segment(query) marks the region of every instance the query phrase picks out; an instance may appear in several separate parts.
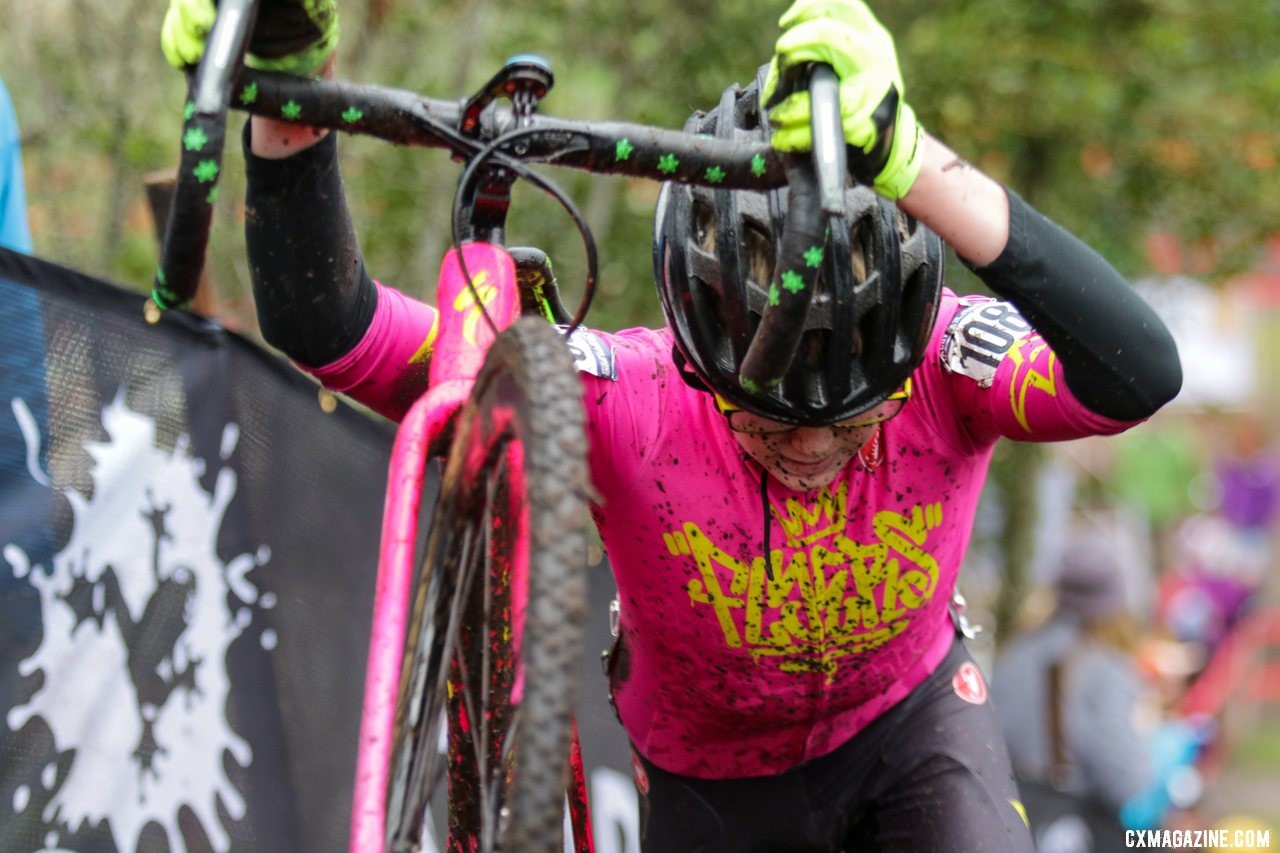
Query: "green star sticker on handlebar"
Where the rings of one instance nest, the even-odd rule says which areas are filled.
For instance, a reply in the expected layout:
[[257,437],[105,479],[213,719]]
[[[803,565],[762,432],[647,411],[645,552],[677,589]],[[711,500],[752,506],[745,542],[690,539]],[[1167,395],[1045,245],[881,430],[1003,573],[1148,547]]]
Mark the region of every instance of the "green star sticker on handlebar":
[[293,121],[298,120],[302,114],[302,108],[297,102],[290,100],[281,106],[281,115],[286,119]]
[[751,165],[751,171],[754,176],[758,177],[763,176],[766,170],[766,162],[764,156],[761,154],[757,154],[752,158]]
[[804,258],[807,266],[813,268],[820,266],[823,258],[823,248],[816,246],[811,246],[804,254]]
[[669,153],[664,155],[659,159],[658,170],[665,174],[672,174],[677,170],[679,162],[674,153]]
[[192,172],[200,183],[208,183],[216,180],[219,172],[219,167],[216,160],[204,160],[199,163]]
[[625,161],[629,159],[634,150],[634,147],[627,138],[623,138],[616,143],[615,152],[615,159],[618,161]]
[[720,183],[725,179],[726,175],[724,169],[717,165],[707,169],[705,173],[707,180],[713,183]]
[[185,149],[189,151],[200,151],[208,142],[208,135],[200,128],[191,128],[184,133],[182,139],[182,143]]
[[783,287],[791,293],[797,293],[805,289],[803,277],[793,270],[787,270],[781,276],[781,282]]
[[343,111],[341,115],[344,122],[351,124],[359,121],[364,115],[363,111],[353,106]]
[[240,95],[240,100],[242,104],[249,105],[253,103],[257,100],[258,92],[258,87],[257,83],[250,83],[244,87]]
[[776,285],[777,284],[770,284],[768,295],[768,304],[771,306],[775,306],[779,304],[780,300],[780,294]]

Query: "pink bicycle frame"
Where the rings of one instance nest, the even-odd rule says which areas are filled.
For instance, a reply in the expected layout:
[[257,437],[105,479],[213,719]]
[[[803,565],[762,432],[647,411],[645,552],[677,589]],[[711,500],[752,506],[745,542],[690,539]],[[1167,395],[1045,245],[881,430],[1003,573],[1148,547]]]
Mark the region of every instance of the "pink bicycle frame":
[[428,450],[434,446],[456,411],[466,401],[495,333],[483,316],[487,314],[498,329],[506,328],[521,312],[512,258],[502,247],[486,243],[469,243],[462,247],[463,259],[476,291],[472,293],[456,252],[452,251],[443,260],[436,293],[440,324],[430,366],[430,388],[410,409],[397,430],[389,466],[372,626],[367,664],[349,848],[352,853],[384,853],[386,839],[385,793],[388,780],[395,711],[402,662],[423,478]]

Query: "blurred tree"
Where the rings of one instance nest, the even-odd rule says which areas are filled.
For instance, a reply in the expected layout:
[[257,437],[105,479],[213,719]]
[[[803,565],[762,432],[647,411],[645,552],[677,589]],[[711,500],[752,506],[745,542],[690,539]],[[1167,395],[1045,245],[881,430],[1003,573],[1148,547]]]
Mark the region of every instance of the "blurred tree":
[[1261,0],[1219,5],[1177,0],[1073,0],[1056,3],[1001,2],[997,0],[888,0],[877,7],[898,39],[909,95],[928,127],[960,147],[963,154],[1011,183],[1031,201],[1075,230],[1130,274],[1144,269],[1143,238],[1152,229],[1163,229],[1216,252],[1214,274],[1221,277],[1256,259],[1262,239],[1280,227],[1279,137],[1274,132],[1275,103],[1280,102],[1280,61],[1272,47],[1280,36],[1280,2]]
[[[1143,236],[1156,227],[1213,249],[1218,274],[1236,270],[1280,223],[1280,142],[1271,125],[1280,95],[1280,0],[1214,5],[1182,0],[1077,0],[1048,4],[1017,0],[883,0],[874,7],[897,37],[909,96],[926,126],[1092,243],[1132,275],[1144,271]],[[498,4],[496,0],[380,1],[346,8],[341,74],[458,98],[478,87],[511,52],[532,51],[548,56],[559,78],[544,108],[548,112],[679,125],[693,108],[710,105],[728,81],[746,82],[769,55],[784,2],[766,6],[711,0],[634,4],[605,0],[552,0],[539,4]],[[52,0],[36,5],[0,0],[0,64],[23,120],[35,226],[50,256],[145,288],[154,253],[143,201],[142,175],[175,161],[182,78],[165,65],[157,47],[162,1],[130,0],[104,7],[84,0]],[[373,270],[410,289],[430,283],[443,243],[443,222],[457,167],[441,152],[402,151],[362,140],[348,140],[343,149],[358,221]],[[655,320],[648,243],[654,186],[556,173],[590,217],[603,257],[602,303],[595,322],[603,326]],[[545,246],[559,259],[568,289],[581,278],[580,251],[568,220],[549,202],[531,199],[518,207],[513,236]],[[239,234],[236,152],[231,150],[213,263],[219,282],[235,294],[245,286]]]

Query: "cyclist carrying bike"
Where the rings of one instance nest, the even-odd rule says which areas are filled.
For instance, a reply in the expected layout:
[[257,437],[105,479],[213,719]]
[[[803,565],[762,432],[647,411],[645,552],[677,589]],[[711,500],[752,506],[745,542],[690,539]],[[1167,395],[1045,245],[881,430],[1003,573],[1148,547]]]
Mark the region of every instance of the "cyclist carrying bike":
[[[813,61],[830,64],[840,79],[841,117],[857,187],[847,190],[844,224],[833,223],[797,357],[780,386],[763,394],[743,391],[737,369],[769,292],[785,195],[664,186],[655,217],[655,274],[667,326],[594,335],[600,357],[582,373],[597,524],[610,557],[621,605],[618,641],[609,658],[613,702],[633,747],[645,850],[1031,850],[1032,843],[983,678],[966,651],[950,605],[995,441],[1051,441],[1118,433],[1150,416],[1180,390],[1180,363],[1168,330],[1103,258],[922,130],[906,100],[892,38],[860,0],[800,0],[783,15],[775,57],[752,85],[728,89],[716,108],[693,115],[687,129],[770,141],[782,151],[810,146],[807,94],[784,94],[790,71]],[[366,274],[344,199],[334,136],[325,132],[254,116],[247,126],[247,241],[264,338],[326,384],[398,419],[424,387],[436,312]],[[260,63],[295,73],[330,72],[338,18],[332,0],[266,0],[250,49]],[[193,62],[201,53],[211,0],[172,0],[163,31],[166,54],[175,65]],[[960,296],[942,285],[942,240],[1001,298]]]

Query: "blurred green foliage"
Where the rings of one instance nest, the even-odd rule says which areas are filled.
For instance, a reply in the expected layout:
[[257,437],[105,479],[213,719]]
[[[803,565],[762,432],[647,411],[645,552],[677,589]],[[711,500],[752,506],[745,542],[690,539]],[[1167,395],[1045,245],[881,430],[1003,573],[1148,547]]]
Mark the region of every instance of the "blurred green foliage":
[[[1069,0],[885,0],[874,7],[896,36],[909,97],[926,127],[1094,245],[1131,276],[1145,271],[1144,236],[1156,228],[1213,248],[1211,274],[1223,276],[1251,262],[1261,237],[1280,226],[1280,147],[1274,127],[1280,96],[1280,0],[1211,4],[1182,0]],[[746,82],[769,56],[784,3],[559,0],[537,3],[373,1],[345,7],[339,74],[443,97],[463,97],[479,87],[509,54],[532,50],[550,59],[558,81],[542,108],[546,113],[680,126],[691,110],[714,103],[727,82]],[[115,4],[52,0],[33,5],[0,0],[0,74],[8,81],[22,123],[35,237],[41,255],[146,289],[155,245],[143,187],[145,175],[175,163],[183,82],[157,49],[164,0],[122,0]],[[345,139],[342,156],[357,226],[374,275],[425,296],[446,242],[447,211],[458,168],[443,152],[396,149],[370,140]],[[550,176],[569,191],[586,214],[601,248],[602,279],[593,324],[604,327],[657,322],[649,249],[654,185],[554,171]],[[252,327],[240,225],[242,171],[232,135],[211,258],[210,271],[238,325]],[[527,188],[518,193],[511,226],[511,241],[538,245],[553,253],[569,300],[581,293],[582,250],[571,223],[550,198]],[[955,263],[958,288],[975,285]]]

